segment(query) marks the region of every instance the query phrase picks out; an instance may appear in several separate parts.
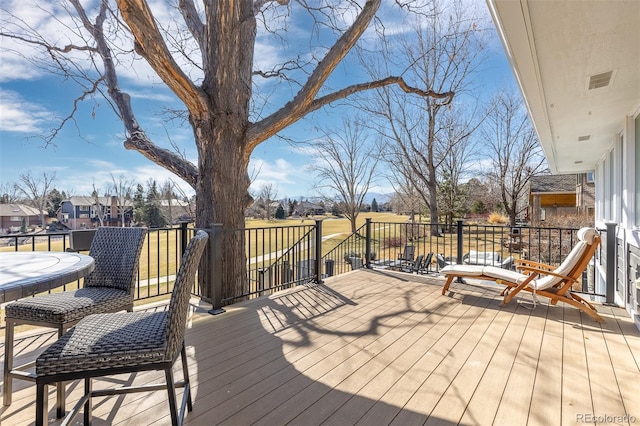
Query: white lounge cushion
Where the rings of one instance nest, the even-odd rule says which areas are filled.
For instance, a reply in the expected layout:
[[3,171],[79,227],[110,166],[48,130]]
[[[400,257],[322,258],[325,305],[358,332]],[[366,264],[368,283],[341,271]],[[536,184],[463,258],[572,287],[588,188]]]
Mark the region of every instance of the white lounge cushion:
[[466,276],[481,276],[482,274],[483,266],[476,265],[456,264],[452,264],[445,267],[440,270],[441,273],[447,275],[454,275],[458,274]]
[[469,277],[487,277],[495,279],[500,279],[511,282],[519,283],[526,279],[528,276],[515,271],[509,270],[494,266],[468,265],[453,264],[443,268],[440,272],[446,275],[457,275]]
[[499,265],[501,262],[501,258],[499,252],[487,252],[471,250],[465,257],[465,263],[473,265]]
[[577,235],[578,239],[585,242],[590,245],[594,243],[596,237],[599,235],[596,229],[588,227],[585,227],[578,230]]
[[[529,276],[518,272],[493,266],[471,265],[467,265],[451,264],[440,270],[442,274],[449,275],[471,277],[485,277],[507,281],[512,283],[521,284]],[[559,275],[566,276],[570,273],[589,247],[594,242],[599,233],[593,228],[584,227],[577,232],[578,242],[564,260],[553,272]],[[554,275],[544,275],[532,280],[529,284],[530,287],[537,290],[541,290],[549,288],[560,282],[562,278]]]

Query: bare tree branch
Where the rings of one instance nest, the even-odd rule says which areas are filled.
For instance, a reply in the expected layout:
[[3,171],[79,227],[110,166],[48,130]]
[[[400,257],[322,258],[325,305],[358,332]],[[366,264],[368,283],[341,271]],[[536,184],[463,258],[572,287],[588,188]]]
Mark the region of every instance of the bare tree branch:
[[444,100],[438,105],[446,105],[450,103],[454,96],[453,92],[436,93],[430,90],[424,90],[412,87],[407,84],[402,77],[396,77],[392,76],[380,80],[359,84],[352,85],[332,93],[316,99],[307,105],[305,109],[298,110],[298,116],[288,116],[284,115],[284,108],[277,113],[283,112],[283,121],[276,123],[269,123],[267,120],[271,117],[268,117],[260,123],[265,125],[273,124],[274,127],[270,128],[257,130],[257,132],[261,133],[260,138],[254,142],[256,146],[262,141],[260,139],[269,137],[274,135],[281,130],[305,115],[331,103],[362,91],[366,91],[396,84],[406,93],[414,94],[425,97],[431,97]]
[[275,2],[279,4],[280,5],[285,5],[289,4],[289,0],[255,0],[253,5],[254,13],[257,15],[262,9],[266,4]]
[[163,166],[180,177],[195,188],[198,174],[197,168],[191,163],[185,160],[179,155],[155,145],[140,127],[133,112],[130,96],[120,90],[114,61],[104,33],[103,27],[107,14],[107,2],[102,2],[100,11],[94,25],[89,19],[82,6],[78,0],[69,0],[75,8],[84,26],[93,36],[96,42],[96,49],[99,53],[103,63],[104,71],[104,81],[107,86],[109,95],[114,102],[129,136],[124,142],[124,148],[138,151],[152,161]]
[[172,57],[159,31],[152,13],[145,0],[116,0],[119,8],[130,28],[136,40],[136,51],[145,58],[158,75],[174,92],[185,104],[192,114],[197,114],[207,110],[207,102],[204,95],[183,72]]
[[40,217],[42,229],[46,226],[45,218],[48,202],[48,195],[56,178],[55,173],[49,174],[44,171],[40,177],[34,177],[30,170],[19,176],[20,182],[16,184],[15,188],[21,193],[22,193],[31,205],[37,210]]
[[206,29],[200,18],[194,3],[193,0],[179,0],[179,9],[192,35],[202,50],[205,50],[205,33]]
[[247,133],[246,142],[248,153],[252,151],[258,144],[299,119],[309,112],[309,105],[313,102],[316,95],[332,72],[354,45],[368,26],[380,5],[380,0],[367,0],[366,4],[352,25],[342,35],[329,50],[325,56],[318,64],[305,84],[295,97],[282,108],[259,122],[249,126]]

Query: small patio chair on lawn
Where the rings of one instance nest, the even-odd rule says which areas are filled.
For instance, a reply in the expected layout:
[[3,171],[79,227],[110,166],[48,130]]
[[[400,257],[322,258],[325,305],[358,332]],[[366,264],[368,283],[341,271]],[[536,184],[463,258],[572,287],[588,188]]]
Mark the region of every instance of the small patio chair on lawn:
[[[146,233],[146,228],[100,227],[96,231],[88,254],[95,259],[95,269],[85,279],[83,288],[24,299],[8,304],[5,309],[6,322],[3,395],[4,406],[11,405],[12,378],[34,381],[25,370],[32,366],[32,363],[14,367],[13,351],[15,325],[26,324],[58,329],[58,337],[88,314],[132,310],[136,275],[140,256]],[[64,386],[61,382],[58,386],[58,419],[64,415]]]
[[405,245],[404,249],[402,254],[398,256],[398,260],[400,261],[409,262],[413,262],[415,253],[415,246],[411,245]]
[[418,255],[414,261],[406,261],[402,267],[399,269],[403,272],[416,273],[418,273],[423,263],[424,255]]
[[352,270],[360,269],[364,267],[363,259],[359,257],[350,257],[349,260],[350,265]]
[[419,274],[428,274],[432,273],[431,269],[432,261],[434,254],[433,252],[429,252],[425,257],[417,272]]
[[[208,240],[207,232],[198,231],[185,250],[175,281],[168,309],[160,312],[121,312],[90,315],[83,319],[41,354],[36,361],[36,426],[48,423],[47,385],[68,380],[84,379],[84,395],[64,420],[68,425],[84,406],[84,424],[89,424],[92,416],[92,397],[167,389],[172,426],[181,424],[184,416],[184,408],[192,410],[188,368],[184,340],[190,295],[199,262]],[[92,390],[91,378],[154,370],[164,370],[166,382],[162,384]],[[174,382],[172,367],[181,355],[183,382]],[[179,406],[176,400],[176,389],[180,387],[184,387],[182,402]]]
[[557,268],[529,260],[519,259],[515,261],[516,271],[493,266],[467,265],[449,265],[439,271],[447,277],[441,294],[445,295],[454,278],[463,277],[490,280],[507,287],[502,293],[504,297],[503,305],[513,299],[522,289],[532,293],[535,301],[537,296],[543,296],[549,298],[553,306],[559,301],[569,304],[579,309],[600,323],[604,321],[596,311],[595,307],[585,300],[571,292],[572,285],[580,280],[583,272],[592,258],[601,239],[597,231],[592,228],[582,228],[577,232],[578,242],[564,260]]
[[73,230],[69,232],[69,247],[65,250],[68,252],[77,252],[90,250],[91,245],[97,229],[83,229],[79,230]]

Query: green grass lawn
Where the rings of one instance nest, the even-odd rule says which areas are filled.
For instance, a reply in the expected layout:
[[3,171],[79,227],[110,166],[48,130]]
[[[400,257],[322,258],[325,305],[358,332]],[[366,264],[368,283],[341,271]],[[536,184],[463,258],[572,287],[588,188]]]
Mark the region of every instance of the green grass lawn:
[[[327,251],[343,240],[351,233],[350,222],[345,218],[337,218],[330,216],[320,216],[312,218],[275,220],[266,220],[246,219],[248,245],[247,243],[247,258],[257,257],[270,253],[276,249],[285,249],[296,243],[315,223],[316,219],[323,219],[323,236],[339,234],[323,243],[323,252]],[[179,258],[179,243],[176,239],[177,232],[164,230],[151,230],[148,234],[142,250],[139,271],[141,280],[176,274]],[[361,213],[357,221],[358,228],[364,224],[366,218],[381,222],[403,222],[407,220],[407,216],[398,215],[390,213]],[[63,251],[62,239],[52,240],[50,244],[46,242],[39,242],[34,245],[30,244],[18,245],[18,251]],[[0,251],[7,252],[16,251],[14,246],[0,247]]]

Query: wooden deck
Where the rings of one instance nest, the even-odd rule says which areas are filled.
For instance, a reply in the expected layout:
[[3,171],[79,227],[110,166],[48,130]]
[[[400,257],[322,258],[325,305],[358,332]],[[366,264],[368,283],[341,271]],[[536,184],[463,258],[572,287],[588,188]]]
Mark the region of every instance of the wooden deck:
[[[203,308],[196,309],[190,321],[187,341],[194,395],[194,410],[185,417],[187,425],[285,425],[352,425],[417,424],[512,425],[559,425],[591,422],[588,416],[607,416],[608,423],[635,424],[640,423],[640,334],[622,309],[598,306],[607,323],[600,325],[573,308],[542,303],[532,310],[531,295],[521,295],[505,308],[500,308],[499,288],[492,286],[453,284],[449,296],[440,295],[443,279],[391,272],[359,270],[326,280],[325,284],[306,286],[230,307],[225,315],[209,316]],[[96,399],[93,424],[140,425],[169,423],[165,392]],[[13,404],[1,410],[0,421],[3,425],[24,425],[33,423],[35,386],[17,380]],[[23,360],[30,359],[53,334],[22,338],[16,351]],[[76,383],[67,385],[69,407],[78,399],[83,385]],[[124,375],[108,381],[96,381],[94,388],[133,381],[134,375]],[[151,372],[134,378],[137,384],[163,377]],[[54,413],[54,390],[50,387],[50,413]]]

